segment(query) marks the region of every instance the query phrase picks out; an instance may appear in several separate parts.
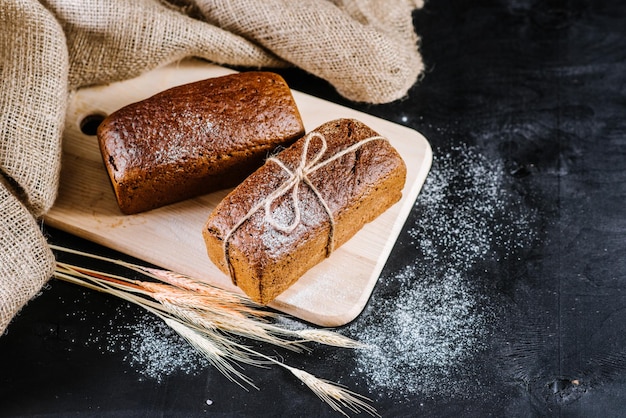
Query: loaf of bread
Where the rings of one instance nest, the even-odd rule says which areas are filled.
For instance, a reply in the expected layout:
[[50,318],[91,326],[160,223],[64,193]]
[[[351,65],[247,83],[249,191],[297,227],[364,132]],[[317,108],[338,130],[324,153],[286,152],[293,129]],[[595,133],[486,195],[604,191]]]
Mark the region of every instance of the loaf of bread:
[[304,126],[289,87],[279,75],[268,72],[245,72],[200,81],[172,88],[139,102],[131,104],[109,115],[100,125],[97,132],[101,153],[121,211],[126,214],[141,212],[217,190],[234,186],[263,164],[264,159],[278,146],[286,147],[304,134]]
[[253,300],[266,305],[296,281],[308,270],[328,257],[332,251],[347,241],[367,223],[373,220],[401,198],[406,176],[406,166],[401,157],[388,141],[363,123],[352,119],[339,119],[325,123],[273,157],[224,198],[209,216],[203,230],[203,235],[209,258],[225,273]]

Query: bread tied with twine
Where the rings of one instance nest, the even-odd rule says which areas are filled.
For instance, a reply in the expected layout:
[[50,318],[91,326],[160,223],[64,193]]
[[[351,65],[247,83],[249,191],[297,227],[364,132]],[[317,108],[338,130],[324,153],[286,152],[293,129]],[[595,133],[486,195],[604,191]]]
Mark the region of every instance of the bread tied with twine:
[[[280,153],[267,159],[265,164],[228,195],[216,208],[207,221],[203,233],[209,258],[255,301],[266,304],[287,288],[309,269],[320,262],[351,237],[365,224],[375,218],[400,199],[406,175],[406,167],[400,156],[387,140],[362,123],[352,119],[339,119],[320,126]],[[289,212],[289,219],[278,216],[276,212]]]
[[[236,277],[229,261],[228,250],[228,242],[233,233],[257,211],[263,207],[265,211],[265,219],[267,223],[277,230],[286,233],[290,233],[299,225],[301,218],[301,212],[298,195],[299,188],[302,183],[306,184],[314,193],[327,214],[330,225],[326,250],[327,258],[334,249],[334,237],[335,221],[331,210],[315,185],[309,179],[308,175],[332,162],[374,140],[388,140],[381,136],[373,136],[365,139],[345,149],[322,161],[318,162],[327,150],[327,140],[320,132],[311,132],[305,136],[299,165],[292,171],[279,159],[275,156],[268,158],[266,162],[271,162],[276,164],[288,173],[289,177],[284,183],[266,198],[252,208],[229,232],[224,239],[224,260],[228,265],[232,280],[236,285]],[[293,211],[294,215],[291,223],[285,226],[275,219],[271,207],[274,202],[280,197],[287,194],[290,190]],[[320,148],[311,159],[307,161],[309,146],[313,138],[318,138],[322,144]]]

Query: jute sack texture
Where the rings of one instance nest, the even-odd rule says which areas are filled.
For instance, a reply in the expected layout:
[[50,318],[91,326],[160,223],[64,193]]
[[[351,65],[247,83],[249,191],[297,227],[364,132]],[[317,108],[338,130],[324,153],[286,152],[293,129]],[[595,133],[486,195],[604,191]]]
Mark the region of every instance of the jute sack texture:
[[199,57],[218,64],[267,69],[295,66],[326,80],[343,96],[357,102],[384,103],[402,99],[424,70],[412,21],[412,12],[423,6],[422,0],[237,0],[173,0],[169,2],[156,0],[13,0],[0,2],[0,103],[0,335],[4,332],[15,314],[41,290],[54,271],[55,259],[40,229],[39,221],[55,202],[59,182],[62,136],[68,99],[75,90],[85,86],[103,84],[135,77],[148,70],[189,57]]

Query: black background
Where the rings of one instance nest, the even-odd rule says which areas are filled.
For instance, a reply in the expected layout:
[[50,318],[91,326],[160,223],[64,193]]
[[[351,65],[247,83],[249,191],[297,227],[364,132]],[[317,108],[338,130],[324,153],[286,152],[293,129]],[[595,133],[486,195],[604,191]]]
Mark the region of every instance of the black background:
[[[291,87],[419,130],[430,142],[434,150],[433,177],[443,168],[443,161],[463,161],[463,150],[471,149],[487,161],[497,162],[505,174],[500,191],[515,212],[486,218],[489,230],[506,231],[507,245],[492,239],[490,251],[467,272],[483,297],[476,308],[489,313],[488,331],[481,333],[481,347],[456,367],[440,390],[407,394],[369,391],[367,376],[353,373],[355,363],[352,352],[322,348],[303,355],[283,354],[288,362],[369,396],[382,416],[626,416],[626,326],[626,122],[626,4],[620,1],[434,0],[413,15],[427,72],[405,99],[386,105],[363,105],[343,100],[324,82],[295,70],[281,71]],[[247,392],[209,368],[190,374],[173,372],[160,380],[149,379],[129,366],[124,349],[109,351],[92,342],[95,333],[107,339],[108,331],[125,332],[118,324],[146,320],[140,310],[116,299],[52,280],[37,298],[27,305],[0,339],[0,416],[336,416],[332,411],[282,369],[245,370],[260,389]],[[383,272],[386,284],[379,283],[364,313],[344,331],[364,326],[383,315],[378,311],[406,285],[393,280],[404,266],[424,256],[411,245],[412,235],[429,206],[419,197]],[[49,241],[111,255],[111,251],[44,226]],[[462,195],[472,178],[459,173],[448,186],[448,198],[462,208],[466,200]],[[461,249],[453,245],[439,250],[440,258],[428,261],[434,269],[445,270]],[[523,228],[506,225],[518,216],[528,219]],[[436,232],[424,225],[418,232],[428,235]],[[449,382],[456,378],[459,386],[451,390]],[[423,192],[434,185],[429,178]]]

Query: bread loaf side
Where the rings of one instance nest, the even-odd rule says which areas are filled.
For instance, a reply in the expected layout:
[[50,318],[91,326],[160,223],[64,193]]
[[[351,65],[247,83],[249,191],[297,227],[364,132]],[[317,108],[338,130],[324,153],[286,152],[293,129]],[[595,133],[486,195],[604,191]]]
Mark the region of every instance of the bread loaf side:
[[99,126],[98,137],[101,153],[121,211],[126,214],[137,213],[235,185],[263,164],[264,158],[278,146],[288,146],[304,134],[304,126],[289,87],[278,74],[267,72],[245,72],[200,81],[172,88],[139,102],[131,104],[109,115]]
[[406,176],[406,166],[401,157],[388,141],[363,123],[352,119],[340,119],[325,123],[270,159],[223,199],[209,216],[203,232],[209,258],[238,285],[252,300],[266,305],[290,286],[308,270],[323,260],[360,230],[364,225],[377,217],[401,198]]

